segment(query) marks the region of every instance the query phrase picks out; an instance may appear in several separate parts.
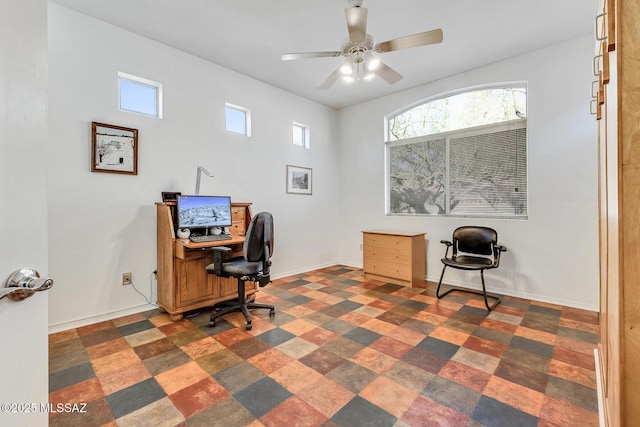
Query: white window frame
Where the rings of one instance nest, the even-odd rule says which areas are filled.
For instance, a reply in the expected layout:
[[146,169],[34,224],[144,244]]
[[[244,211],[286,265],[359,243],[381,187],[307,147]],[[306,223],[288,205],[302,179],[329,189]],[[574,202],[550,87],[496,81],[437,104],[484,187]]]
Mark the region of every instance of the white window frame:
[[[228,101],[225,105],[225,130],[232,133],[246,136],[251,138],[252,134],[252,123],[251,110],[247,108],[234,104],[228,103]],[[245,118],[244,123],[244,132],[238,132],[229,128],[228,123],[227,109],[234,110],[243,113]]]
[[[294,145],[302,147],[309,149],[310,147],[310,132],[309,127],[303,124],[296,122],[292,122],[292,141]],[[301,130],[302,140],[299,144],[296,140],[296,128]]]
[[[397,116],[419,106],[444,98],[467,92],[502,87],[523,87],[527,89],[526,83],[519,82],[496,85],[485,85],[442,94],[410,105],[385,116],[384,126],[385,148],[385,214],[391,216],[439,216],[462,217],[491,218],[528,219],[529,206],[528,177],[528,140],[527,142],[526,169],[527,191],[526,214],[503,215],[490,213],[474,214],[467,213],[463,214],[450,212],[450,199],[451,195],[450,178],[449,138],[453,135],[460,136],[470,136],[476,134],[484,134],[491,130],[522,128],[527,129],[527,118],[497,123],[430,134],[406,139],[390,140],[390,122]],[[445,205],[446,213],[435,214],[391,212],[391,157],[390,153],[391,147],[432,141],[433,140],[446,140],[446,161],[445,168],[446,174]]]
[[[130,74],[122,72],[118,72],[118,109],[125,112],[139,114],[149,117],[153,117],[161,119],[163,118],[163,84],[155,81]],[[121,82],[126,81],[141,86],[151,88],[155,90],[155,114],[150,114],[146,112],[127,109],[122,107],[122,95]]]

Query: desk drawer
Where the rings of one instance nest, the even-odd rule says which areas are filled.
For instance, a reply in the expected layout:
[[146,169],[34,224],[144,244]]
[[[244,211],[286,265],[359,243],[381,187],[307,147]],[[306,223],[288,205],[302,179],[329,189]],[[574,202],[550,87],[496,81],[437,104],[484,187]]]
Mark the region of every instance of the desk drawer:
[[411,238],[404,236],[390,235],[376,234],[372,234],[364,233],[364,243],[365,247],[389,248],[393,250],[402,250],[411,251]]
[[400,265],[411,265],[411,250],[398,249],[382,246],[364,246],[364,259],[379,261],[384,261],[394,263]]
[[244,235],[246,232],[245,211],[245,207],[232,207],[232,225],[231,230],[232,234],[239,235]]
[[364,271],[372,274],[409,281],[410,281],[412,276],[411,265],[405,264],[398,264],[391,262],[374,260],[365,258],[364,261]]

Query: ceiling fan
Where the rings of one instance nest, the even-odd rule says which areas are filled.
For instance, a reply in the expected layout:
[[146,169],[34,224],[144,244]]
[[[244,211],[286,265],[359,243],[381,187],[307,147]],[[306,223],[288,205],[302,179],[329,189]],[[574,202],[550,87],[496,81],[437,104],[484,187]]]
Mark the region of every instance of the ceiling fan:
[[345,9],[349,39],[344,43],[339,51],[288,53],[282,56],[283,61],[310,58],[345,56],[345,62],[339,67],[320,85],[319,89],[324,90],[329,89],[341,76],[347,81],[364,79],[368,80],[376,74],[389,84],[393,84],[402,79],[401,75],[378,59],[376,54],[439,43],[443,41],[443,34],[441,29],[432,30],[394,39],[380,43],[374,43],[373,37],[366,32],[367,20],[367,9],[363,7],[364,0],[348,0],[351,6]]

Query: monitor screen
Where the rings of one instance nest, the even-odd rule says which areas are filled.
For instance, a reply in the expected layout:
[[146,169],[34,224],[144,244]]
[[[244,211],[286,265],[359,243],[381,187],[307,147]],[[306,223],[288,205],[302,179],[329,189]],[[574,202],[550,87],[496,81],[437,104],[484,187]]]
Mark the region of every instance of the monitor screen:
[[217,226],[222,227],[231,226],[232,224],[230,196],[210,196],[180,195],[177,198],[177,206],[178,228],[205,228]]

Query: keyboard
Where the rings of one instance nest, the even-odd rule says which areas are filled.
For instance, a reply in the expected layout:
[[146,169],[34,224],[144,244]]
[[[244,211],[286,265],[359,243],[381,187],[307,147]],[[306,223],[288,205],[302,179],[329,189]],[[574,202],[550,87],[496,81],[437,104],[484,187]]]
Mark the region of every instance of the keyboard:
[[222,234],[218,235],[206,235],[194,236],[190,236],[190,240],[197,243],[200,242],[207,242],[216,241],[231,240],[231,236]]

